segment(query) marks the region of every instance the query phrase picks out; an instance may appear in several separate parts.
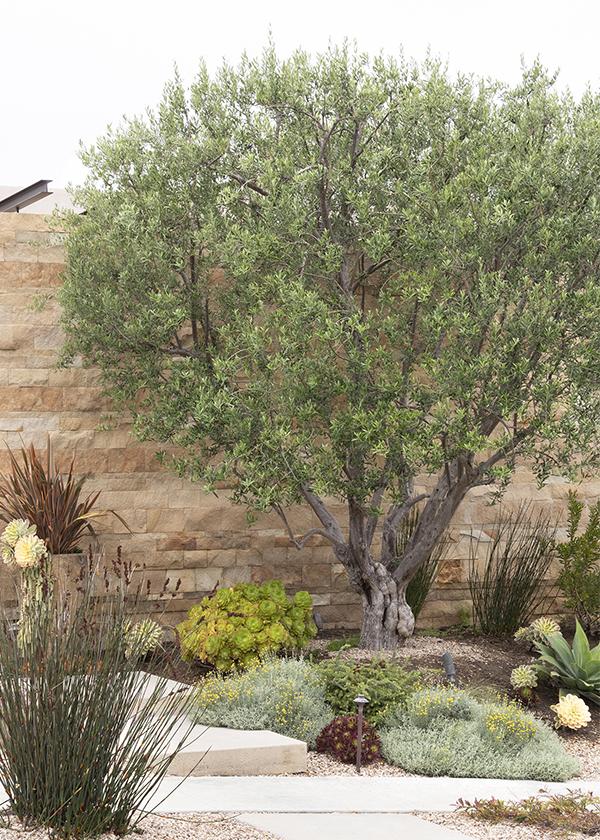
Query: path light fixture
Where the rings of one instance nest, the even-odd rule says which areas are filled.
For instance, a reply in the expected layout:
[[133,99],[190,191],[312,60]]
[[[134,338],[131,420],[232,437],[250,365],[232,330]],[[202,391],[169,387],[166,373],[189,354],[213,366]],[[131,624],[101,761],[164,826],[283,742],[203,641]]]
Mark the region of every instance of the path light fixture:
[[446,676],[447,680],[451,683],[456,683],[456,667],[452,656],[450,652],[446,652],[441,657],[443,666]]
[[357,707],[357,735],[356,758],[356,770],[359,775],[361,771],[362,747],[362,736],[364,712],[364,707],[369,701],[364,695],[359,695],[353,700]]

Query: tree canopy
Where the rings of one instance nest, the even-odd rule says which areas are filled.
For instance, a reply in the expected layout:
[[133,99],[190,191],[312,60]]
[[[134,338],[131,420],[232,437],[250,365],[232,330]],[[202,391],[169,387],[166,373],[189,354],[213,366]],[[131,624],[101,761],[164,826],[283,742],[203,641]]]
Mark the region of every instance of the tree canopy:
[[[131,413],[135,435],[178,447],[177,470],[210,486],[233,480],[235,500],[254,510],[284,510],[298,501],[310,504],[358,590],[364,593],[377,572],[404,586],[441,534],[466,491],[479,484],[505,485],[519,456],[528,460],[541,482],[552,472],[595,469],[599,461],[600,371],[600,100],[594,92],[575,100],[538,63],[526,69],[516,86],[451,75],[436,61],[419,65],[382,56],[371,59],[344,45],[314,58],[301,51],[282,61],[273,48],[211,76],[203,67],[188,92],[178,79],[169,84],[157,109],[113,129],[83,154],[90,176],[74,197],[88,212],[68,218],[67,269],[62,296],[67,353],[98,367],[116,407]],[[409,508],[422,501],[423,513],[402,562],[392,564],[392,533]],[[435,473],[438,483],[425,499],[414,491],[415,476]],[[349,522],[337,522],[326,503],[331,496],[348,503]],[[382,553],[373,556],[382,532]]]

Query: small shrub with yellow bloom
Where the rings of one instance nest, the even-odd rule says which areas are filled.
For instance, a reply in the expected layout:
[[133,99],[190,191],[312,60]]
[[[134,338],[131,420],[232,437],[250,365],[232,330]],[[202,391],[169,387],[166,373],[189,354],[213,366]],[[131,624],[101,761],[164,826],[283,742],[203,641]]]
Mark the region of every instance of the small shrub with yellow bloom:
[[266,729],[304,741],[313,746],[321,729],[333,718],[333,713],[325,701],[323,688],[313,666],[302,659],[283,658],[267,660],[247,670],[227,676],[217,673],[212,674],[202,680],[196,692],[197,722],[208,726],[222,726],[237,729]]
[[587,726],[591,720],[591,716],[590,711],[586,703],[578,696],[571,694],[567,694],[560,697],[558,703],[550,707],[555,714],[556,718],[555,725],[558,728],[563,727],[574,730],[578,730]]
[[485,718],[484,724],[486,733],[494,742],[522,744],[530,740],[535,736],[537,729],[535,721],[528,715],[519,709],[515,703],[508,703],[503,706],[498,706],[488,712]]
[[416,693],[388,716],[380,733],[383,758],[410,773],[432,776],[526,779],[546,781],[565,781],[578,774],[579,762],[567,753],[555,731],[520,708],[516,703],[501,698],[497,701],[481,699],[453,687]]
[[462,720],[468,720],[473,717],[476,707],[476,703],[466,692],[452,688],[435,688],[417,692],[408,698],[407,705],[408,714],[416,725],[420,727],[426,727],[433,721],[439,718]]

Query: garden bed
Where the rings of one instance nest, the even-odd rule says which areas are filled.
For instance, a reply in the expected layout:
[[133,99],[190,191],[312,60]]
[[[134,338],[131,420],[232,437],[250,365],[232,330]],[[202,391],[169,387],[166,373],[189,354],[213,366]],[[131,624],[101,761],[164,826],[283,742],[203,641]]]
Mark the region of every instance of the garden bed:
[[[354,647],[336,652],[328,652],[327,647],[331,640],[317,639],[312,644],[310,648],[321,656],[332,657],[336,656],[353,661],[363,661],[377,656],[406,663],[410,667],[418,669],[438,669],[442,678],[441,657],[444,652],[450,652],[456,665],[458,684],[464,688],[483,690],[490,689],[506,693],[510,687],[510,673],[516,666],[533,663],[536,659],[523,647],[510,640],[501,640],[464,633],[453,635],[434,636],[416,634],[403,647],[391,652],[374,652]],[[600,753],[597,745],[600,738],[600,711],[592,706],[592,719],[588,726],[578,734],[561,732],[561,736],[572,753],[581,757],[593,747]],[[549,706],[557,701],[557,689],[548,685],[541,685],[537,691],[537,699],[528,707],[535,715],[549,722],[555,718]],[[593,775],[597,778],[600,774],[600,754],[595,761],[596,771]],[[591,754],[586,760],[595,758]]]
[[[184,813],[180,814],[152,814],[145,818],[136,829],[135,836],[141,840],[277,840],[272,834],[237,821],[231,814],[206,813],[197,814]],[[16,821],[11,821],[8,827],[0,827],[0,840],[48,840],[48,832],[43,829],[25,829]],[[113,833],[100,835],[96,840],[119,840]]]
[[538,826],[531,826],[517,825],[510,823],[499,823],[479,822],[461,813],[425,813],[419,812],[416,816],[436,824],[456,831],[479,840],[562,840],[568,835],[568,840],[589,840],[589,835],[571,832],[567,835],[551,829],[543,829]]
[[[485,638],[464,632],[439,635],[419,634],[410,639],[403,648],[390,652],[374,652],[351,647],[336,651],[329,650],[332,640],[320,638],[311,643],[307,656],[317,661],[338,658],[347,661],[363,662],[377,657],[425,672],[431,681],[443,683],[445,679],[441,666],[441,655],[446,652],[451,653],[456,665],[458,685],[488,697],[496,692],[504,694],[510,689],[510,672],[514,667],[532,662],[533,658],[527,649],[509,640],[504,641]],[[587,728],[576,733],[564,729],[558,733],[567,752],[579,759],[581,766],[581,779],[600,778],[600,751],[597,746],[600,733],[600,713],[592,706],[592,720]],[[195,683],[211,672],[210,668],[184,663],[178,657],[174,646],[169,646],[153,664],[154,670],[186,683]],[[354,766],[345,764],[327,755],[309,752],[306,776],[354,775]],[[550,705],[556,702],[556,689],[542,685],[529,710],[551,724],[553,717]],[[370,776],[383,775],[402,776],[411,774],[382,761],[363,767],[363,773]]]

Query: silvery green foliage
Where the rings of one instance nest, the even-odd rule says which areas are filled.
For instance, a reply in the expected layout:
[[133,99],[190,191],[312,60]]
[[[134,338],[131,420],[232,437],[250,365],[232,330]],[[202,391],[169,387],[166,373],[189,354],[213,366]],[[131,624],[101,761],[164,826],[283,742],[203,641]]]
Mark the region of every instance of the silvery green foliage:
[[326,704],[322,685],[313,667],[306,661],[289,658],[268,660],[257,666],[232,676],[224,677],[215,673],[205,678],[199,685],[195,700],[198,709],[197,716],[198,723],[213,726],[222,726],[237,729],[265,729],[305,741],[313,747],[319,733],[334,716],[332,711]]
[[458,719],[440,715],[431,719],[428,726],[424,727],[413,719],[409,711],[398,710],[381,733],[382,752],[385,760],[409,772],[431,776],[532,779],[543,781],[565,781],[579,773],[579,762],[566,753],[556,733],[545,724],[520,711],[518,713],[527,724],[535,726],[535,734],[525,740],[499,740],[491,736],[486,727],[490,714],[505,713],[511,708],[503,704],[479,703],[474,701],[475,713],[470,719]]
[[[600,225],[600,99],[590,91],[579,102],[555,89],[554,79],[535,63],[513,87],[466,77],[453,78],[435,61],[421,65],[380,57],[371,59],[345,46],[315,57],[300,52],[282,61],[272,49],[211,75],[203,67],[189,91],[175,78],[156,109],[111,131],[82,155],[90,176],[74,198],[88,212],[68,218],[67,267],[61,298],[67,335],[66,359],[77,355],[98,368],[116,407],[132,414],[134,434],[182,452],[171,462],[179,473],[215,488],[221,480],[233,483],[233,499],[254,511],[272,510],[283,516],[287,507],[301,501],[313,508],[321,537],[328,540],[370,607],[362,643],[394,644],[414,626],[402,595],[412,573],[424,563],[470,487],[488,483],[505,486],[519,457],[527,459],[542,482],[550,472],[594,469],[599,462],[600,282],[598,232]],[[419,526],[393,570],[395,530],[416,495],[412,479],[425,472],[437,475],[435,489],[423,504]],[[347,502],[351,527],[348,537],[330,507],[326,496]]]

